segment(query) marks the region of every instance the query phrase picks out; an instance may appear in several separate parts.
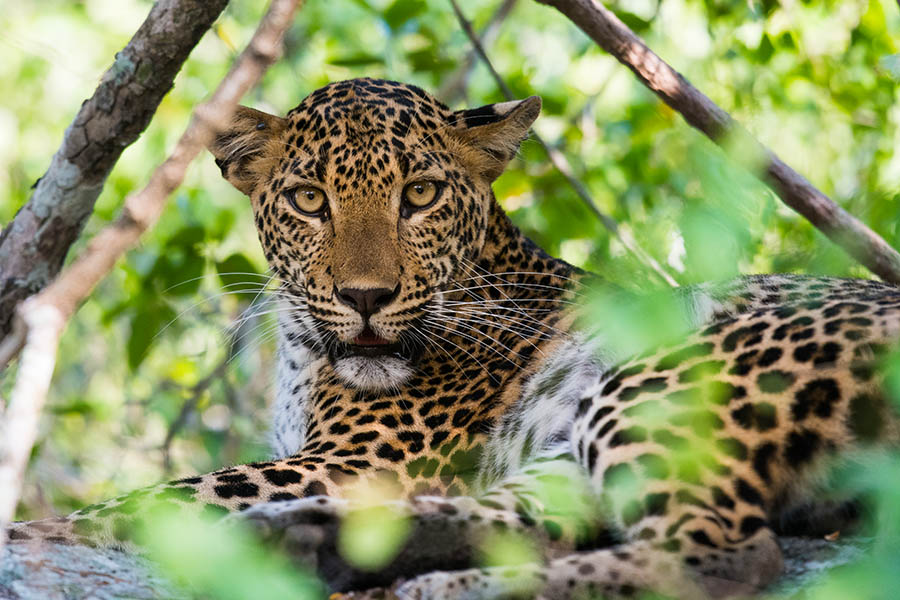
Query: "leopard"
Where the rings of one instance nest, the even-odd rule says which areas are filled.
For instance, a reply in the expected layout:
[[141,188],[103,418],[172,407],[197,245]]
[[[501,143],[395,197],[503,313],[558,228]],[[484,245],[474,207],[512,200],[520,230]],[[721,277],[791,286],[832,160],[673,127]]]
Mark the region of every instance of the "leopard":
[[[264,539],[290,546],[300,562],[317,570],[332,591],[363,598],[370,592],[405,599],[532,597],[546,598],[633,597],[649,591],[680,598],[714,598],[755,594],[777,579],[784,566],[776,535],[782,515],[820,497],[830,466],[870,449],[895,449],[900,429],[880,368],[900,337],[900,287],[881,281],[792,275],[757,275],[660,292],[680,324],[673,336],[627,353],[597,311],[584,310],[586,299],[599,288],[618,306],[640,303],[633,293],[547,254],[509,220],[491,187],[513,159],[542,108],[538,96],[454,111],[417,86],[379,79],[337,81],[313,92],[283,118],[243,106],[208,146],[225,179],[250,199],[259,239],[272,273],[279,330],[271,460],[234,466],[141,489],[58,518],[15,523],[7,531],[8,542],[105,545],[135,550],[134,533],[161,509],[251,523]],[[347,564],[333,542],[341,523],[362,503],[358,489],[389,493],[377,501],[409,519],[411,533],[389,566],[374,573]],[[479,567],[479,545],[499,532],[526,535],[539,548],[534,562],[514,566]]]

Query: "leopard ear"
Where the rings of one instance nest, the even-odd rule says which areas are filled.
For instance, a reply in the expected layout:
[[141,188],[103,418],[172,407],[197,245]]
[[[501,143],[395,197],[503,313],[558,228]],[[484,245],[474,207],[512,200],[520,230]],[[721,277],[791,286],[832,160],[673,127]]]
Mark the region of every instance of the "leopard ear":
[[275,154],[267,151],[267,147],[280,142],[281,135],[287,124],[287,120],[264,112],[242,106],[238,106],[228,126],[218,133],[209,146],[210,152],[214,155],[216,164],[220,167],[223,177],[243,193],[250,195],[260,178],[269,172],[266,158]]
[[479,108],[456,111],[452,116],[455,136],[467,145],[480,151],[477,160],[480,171],[491,182],[498,177],[516,153],[522,140],[526,138],[530,127],[540,113],[541,99],[535,95],[525,99],[488,105]]

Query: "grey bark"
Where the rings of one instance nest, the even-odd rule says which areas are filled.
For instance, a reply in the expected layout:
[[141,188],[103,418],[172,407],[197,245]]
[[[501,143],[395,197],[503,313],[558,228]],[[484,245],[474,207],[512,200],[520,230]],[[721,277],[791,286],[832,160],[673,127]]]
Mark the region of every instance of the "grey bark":
[[41,290],[59,272],[69,248],[79,235],[92,211],[105,180],[124,149],[134,141],[146,127],[191,51],[226,6],[229,0],[158,0],[141,26],[104,75],[92,97],[85,101],[67,130],[62,143],[45,174],[36,183],[32,196],[0,234],[0,340],[9,333],[15,304]]
[[152,563],[141,558],[114,550],[51,544],[38,547],[14,543],[4,549],[0,562],[0,600],[109,600],[127,598],[138,600],[179,600],[191,597],[159,574]]
[[868,227],[835,203],[756,140],[727,113],[647,47],[642,40],[598,0],[536,0],[555,8],[564,14],[602,48],[634,72],[640,81],[671,107],[682,115],[688,123],[719,144],[736,139],[743,153],[755,158],[761,156],[764,166],[763,178],[786,204],[805,217],[835,243],[871,271],[886,281],[900,284],[900,254]]

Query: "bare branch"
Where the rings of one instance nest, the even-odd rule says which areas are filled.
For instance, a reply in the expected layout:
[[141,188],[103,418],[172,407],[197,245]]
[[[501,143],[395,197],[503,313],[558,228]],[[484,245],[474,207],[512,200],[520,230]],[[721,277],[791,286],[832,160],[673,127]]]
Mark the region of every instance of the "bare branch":
[[[477,51],[474,47],[467,52],[460,65],[444,82],[436,95],[450,106],[460,99],[464,98],[469,78],[478,58]],[[496,37],[503,22],[515,6],[517,0],[504,0],[493,14],[479,36],[479,40],[482,46],[490,46]]]
[[[532,130],[531,137],[544,148],[555,168],[560,172],[582,201],[598,218],[604,227],[619,239],[623,246],[663,281],[674,288],[679,284],[654,258],[641,248],[630,232],[620,227],[615,219],[598,208],[589,192],[582,182],[576,178],[570,163],[563,153],[546,142],[536,131]],[[504,96],[509,100],[515,100],[515,95],[494,67],[471,25],[462,12],[456,0],[449,0],[461,26],[469,38],[476,52],[488,69]]]
[[[17,312],[27,334],[7,416],[0,424],[0,531],[4,530],[13,516],[29,455],[36,433],[37,421],[45,399],[54,367],[59,338],[66,322],[99,281],[110,271],[119,257],[138,240],[141,234],[155,223],[169,196],[180,184],[190,163],[221,128],[226,125],[238,102],[258,81],[268,66],[280,55],[284,33],[292,22],[299,0],[272,0],[270,7],[247,47],[208,101],[198,106],[190,123],[168,159],[154,171],[146,187],[127,199],[119,218],[95,237],[81,256],[42,292],[21,304]],[[1,545],[6,536],[0,536]]]
[[159,0],[150,11],[146,19],[104,75],[93,96],[84,102],[65,134],[64,138],[48,169],[35,185],[30,199],[19,211],[12,222],[0,232],[0,339],[8,333],[16,305],[30,295],[39,292],[59,272],[70,246],[80,234],[108,175],[124,149],[134,141],[146,127],[191,51],[226,6],[229,0]]
[[689,124],[701,131],[720,146],[728,135],[738,137],[742,146],[742,151],[765,159],[765,180],[786,204],[804,216],[830,239],[875,274],[887,281],[900,283],[900,254],[867,226],[840,207],[756,140],[726,112],[718,106],[648,48],[639,37],[597,0],[536,0],[554,7],[567,16],[601,47],[634,72],[638,79],[671,107],[682,115]]

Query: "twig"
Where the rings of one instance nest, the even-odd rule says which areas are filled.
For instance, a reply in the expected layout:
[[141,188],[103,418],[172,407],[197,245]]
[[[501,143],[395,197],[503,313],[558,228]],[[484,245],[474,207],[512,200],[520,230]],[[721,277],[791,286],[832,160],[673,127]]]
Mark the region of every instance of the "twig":
[[[619,239],[625,248],[666,283],[676,288],[679,284],[655,259],[641,248],[631,234],[620,226],[615,219],[598,208],[589,192],[582,182],[576,178],[570,163],[563,153],[546,142],[536,131],[532,130],[532,137],[544,148],[555,168],[560,172],[582,201],[598,218],[604,227]],[[494,67],[471,25],[462,12],[456,0],[450,0],[454,12],[464,31],[469,38],[476,52],[487,68],[503,94],[509,100],[515,100],[515,95]]]
[[59,271],[70,247],[80,234],[108,175],[121,154],[145,129],[190,53],[227,4],[229,0],[159,0],[126,46],[119,52],[91,97],[84,102],[69,127],[47,170],[34,186],[30,199],[17,213],[12,222],[0,232],[0,339],[8,333],[18,303],[46,286]]
[[[188,397],[182,405],[174,421],[170,424],[161,447],[163,455],[163,468],[168,473],[171,469],[171,445],[177,435],[184,426],[190,416],[195,410],[202,396],[214,382],[221,380],[231,362],[241,351],[246,330],[253,327],[253,320],[242,317],[244,310],[240,310],[238,318],[240,323],[238,327],[233,329],[228,342],[228,349],[224,358],[217,364],[215,368],[190,388]],[[171,386],[175,382],[169,382]]]
[[541,3],[555,7],[579,27],[601,47],[634,72],[638,79],[672,108],[680,113],[690,125],[698,129],[719,145],[723,145],[727,138],[739,140],[742,153],[763,158],[765,165],[765,180],[785,203],[804,216],[830,239],[875,274],[887,281],[900,283],[900,254],[868,227],[839,206],[755,139],[725,111],[719,107],[646,46],[640,38],[597,0],[536,0]]
[[163,467],[166,472],[171,471],[171,445],[175,437],[187,421],[188,417],[195,409],[204,393],[213,383],[221,379],[233,354],[229,352],[227,356],[207,375],[190,388],[189,396],[182,405],[179,413],[169,427],[161,447],[163,454]]
[[[473,48],[467,52],[460,65],[448,78],[438,91],[437,96],[450,106],[464,96],[469,78],[478,58],[477,50]],[[493,14],[482,30],[479,40],[482,45],[491,45],[503,22],[515,6],[517,0],[504,0]]]
[[[284,33],[290,25],[300,0],[273,0],[249,44],[208,101],[198,106],[190,123],[168,159],[154,171],[147,186],[135,195],[128,197],[118,219],[99,233],[81,256],[41,293],[26,300],[17,311],[17,317],[24,324],[25,342],[8,412],[0,427],[0,533],[12,519],[19,495],[26,465],[36,435],[37,423],[50,383],[60,336],[64,326],[80,303],[112,268],[119,257],[138,240],[141,234],[155,223],[169,196],[180,184],[190,163],[221,128],[226,125],[238,102],[259,79],[270,64],[280,55]],[[0,535],[1,547],[6,535]]]

